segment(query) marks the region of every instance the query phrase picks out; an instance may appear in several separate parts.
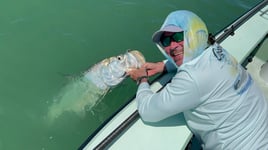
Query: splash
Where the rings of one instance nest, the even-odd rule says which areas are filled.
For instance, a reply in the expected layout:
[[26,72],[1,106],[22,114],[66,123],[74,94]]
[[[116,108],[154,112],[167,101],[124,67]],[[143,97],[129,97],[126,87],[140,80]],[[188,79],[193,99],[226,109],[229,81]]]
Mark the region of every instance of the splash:
[[65,87],[63,87],[58,95],[58,96],[53,99],[53,103],[49,108],[47,117],[50,123],[52,122],[62,115],[67,112],[72,112],[81,117],[84,117],[87,111],[89,111],[97,104],[98,104],[105,95],[107,93],[108,89],[101,89],[96,86],[93,82],[84,77],[78,77],[74,79],[73,79],[67,83]]

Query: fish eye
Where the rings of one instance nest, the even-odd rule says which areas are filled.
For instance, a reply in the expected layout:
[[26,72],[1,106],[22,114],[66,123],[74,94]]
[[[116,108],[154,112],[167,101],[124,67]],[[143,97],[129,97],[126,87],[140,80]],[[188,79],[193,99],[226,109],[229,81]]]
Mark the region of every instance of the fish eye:
[[119,61],[123,60],[123,57],[121,56],[117,56],[117,58]]

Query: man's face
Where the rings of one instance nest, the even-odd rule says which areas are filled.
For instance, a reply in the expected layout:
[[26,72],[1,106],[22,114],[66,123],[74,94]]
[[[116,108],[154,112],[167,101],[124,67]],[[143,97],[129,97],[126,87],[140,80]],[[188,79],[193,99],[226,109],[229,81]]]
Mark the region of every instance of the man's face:
[[184,48],[183,33],[184,32],[164,32],[160,39],[160,42],[161,44],[164,48],[166,53],[174,60],[178,67],[179,66],[183,63]]

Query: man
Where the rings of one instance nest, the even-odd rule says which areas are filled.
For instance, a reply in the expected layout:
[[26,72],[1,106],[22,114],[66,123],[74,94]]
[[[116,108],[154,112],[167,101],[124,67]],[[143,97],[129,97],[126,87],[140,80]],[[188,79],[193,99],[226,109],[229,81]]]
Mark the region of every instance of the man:
[[[175,11],[168,15],[160,30],[153,35],[153,40],[163,54],[167,57],[168,61],[155,63],[146,63],[142,68],[135,70],[129,72],[130,77],[139,82],[139,86],[136,97],[138,108],[140,115],[144,121],[153,122],[159,121],[176,114],[183,112],[187,124],[189,128],[201,142],[204,149],[213,149],[217,150],[226,149],[268,149],[268,105],[264,96],[257,87],[251,77],[231,55],[216,43],[208,48],[207,42],[208,34],[206,26],[202,20],[196,15],[189,11]],[[176,67],[177,72],[170,83],[157,93],[151,91],[147,82],[147,77],[164,71],[165,70],[170,71]]]

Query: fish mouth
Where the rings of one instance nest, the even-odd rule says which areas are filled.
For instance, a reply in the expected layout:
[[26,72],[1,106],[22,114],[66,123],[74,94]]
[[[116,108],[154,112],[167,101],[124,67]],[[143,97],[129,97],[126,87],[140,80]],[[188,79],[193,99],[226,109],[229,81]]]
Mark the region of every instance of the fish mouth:
[[127,70],[130,70],[134,68],[136,69],[141,67],[146,61],[145,62],[145,58],[141,52],[137,50],[127,50],[127,53],[125,54],[126,56],[126,61],[127,65],[126,63]]

